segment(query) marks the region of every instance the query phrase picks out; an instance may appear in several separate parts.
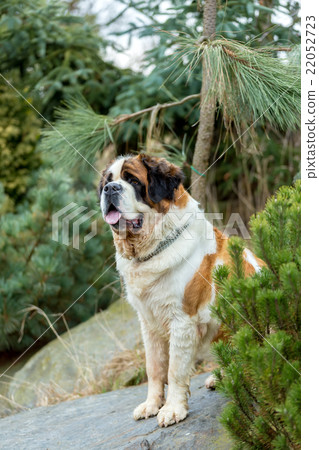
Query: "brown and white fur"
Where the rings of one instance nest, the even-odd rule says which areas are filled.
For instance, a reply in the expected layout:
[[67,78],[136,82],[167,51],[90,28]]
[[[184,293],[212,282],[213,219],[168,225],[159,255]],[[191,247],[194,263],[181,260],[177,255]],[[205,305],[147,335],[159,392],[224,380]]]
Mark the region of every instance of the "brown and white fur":
[[[146,401],[135,408],[133,417],[137,420],[157,415],[159,426],[168,426],[185,419],[188,413],[188,397],[190,380],[195,360],[205,357],[209,352],[211,342],[220,336],[220,324],[211,316],[210,307],[215,302],[215,291],[212,278],[213,267],[230,262],[227,250],[227,239],[205,219],[197,203],[185,190],[182,184],[183,176],[180,169],[165,160],[144,155],[117,158],[103,173],[99,188],[101,209],[104,219],[111,225],[116,249],[117,268],[123,278],[128,301],[136,311],[140,322],[146,355],[146,366],[148,378],[148,395]],[[182,228],[188,222],[188,226],[172,244],[148,260],[142,260],[152,253],[163,239],[178,228]],[[246,249],[243,256],[247,276],[259,270],[264,263]],[[209,377],[206,386],[211,387],[215,379]],[[164,397],[164,384],[168,384],[167,398]]]

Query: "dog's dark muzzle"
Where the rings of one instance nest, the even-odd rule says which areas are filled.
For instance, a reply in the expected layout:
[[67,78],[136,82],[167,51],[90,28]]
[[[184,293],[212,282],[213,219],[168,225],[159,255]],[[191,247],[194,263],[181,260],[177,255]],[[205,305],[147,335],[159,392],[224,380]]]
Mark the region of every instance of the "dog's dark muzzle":
[[120,184],[113,182],[109,183],[104,186],[103,192],[105,196],[106,204],[112,204],[116,206],[119,204],[120,197],[122,193],[123,189],[123,188]]
[[111,199],[113,197],[117,197],[122,193],[123,189],[123,188],[120,184],[113,182],[107,183],[104,187],[103,191],[106,197]]

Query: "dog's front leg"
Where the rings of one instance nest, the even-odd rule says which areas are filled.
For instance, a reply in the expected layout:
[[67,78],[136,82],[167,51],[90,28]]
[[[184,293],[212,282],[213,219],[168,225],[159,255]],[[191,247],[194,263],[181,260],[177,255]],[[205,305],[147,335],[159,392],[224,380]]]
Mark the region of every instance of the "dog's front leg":
[[158,422],[161,427],[171,425],[179,422],[185,419],[188,413],[188,398],[190,378],[194,365],[195,356],[199,338],[196,324],[190,320],[181,318],[180,320],[175,319],[171,324],[170,343],[169,354],[170,352],[168,378],[168,389],[166,402],[159,412],[158,417]]
[[135,420],[151,417],[156,415],[164,403],[165,399],[164,394],[164,387],[167,382],[168,362],[168,342],[156,333],[153,332],[145,322],[141,319],[141,325],[146,357],[146,368],[148,379],[148,393],[147,400],[135,408],[133,415]]

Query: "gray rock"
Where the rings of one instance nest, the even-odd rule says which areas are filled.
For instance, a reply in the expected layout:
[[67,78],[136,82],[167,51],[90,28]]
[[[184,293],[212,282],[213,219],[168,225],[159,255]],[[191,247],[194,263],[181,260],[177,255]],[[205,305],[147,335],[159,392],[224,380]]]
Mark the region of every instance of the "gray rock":
[[58,339],[53,340],[34,355],[29,360],[15,375],[10,384],[7,395],[18,404],[29,407],[36,405],[39,393],[39,388],[43,385],[53,385],[68,393],[72,392],[76,389],[81,389],[81,383],[87,382],[90,377],[94,378],[107,362],[111,360],[115,353],[125,349],[133,349],[141,339],[140,328],[136,314],[125,300],[119,300],[110,306],[107,310],[97,314],[87,321],[73,328]]
[[203,384],[208,374],[203,374],[193,378],[191,385],[190,410],[189,417],[184,421],[176,425],[164,429],[158,427],[156,418],[135,422],[132,417],[132,413],[135,406],[145,400],[147,388],[145,384],[99,395],[87,397],[47,407],[40,407],[5,418],[0,420],[0,449],[6,450],[17,449],[21,450],[64,449],[145,449],[161,449],[165,450],[182,449],[202,450],[211,449],[226,450],[232,447],[231,442],[218,420],[221,411],[227,400],[215,391],[207,391]]

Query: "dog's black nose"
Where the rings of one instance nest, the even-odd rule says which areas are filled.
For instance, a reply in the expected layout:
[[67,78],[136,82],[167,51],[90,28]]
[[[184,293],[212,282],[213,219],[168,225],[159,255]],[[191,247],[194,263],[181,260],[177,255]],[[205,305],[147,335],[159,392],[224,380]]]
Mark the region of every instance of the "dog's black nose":
[[115,193],[120,193],[123,189],[121,185],[117,183],[113,182],[110,182],[104,186],[104,192],[110,195],[117,194]]

